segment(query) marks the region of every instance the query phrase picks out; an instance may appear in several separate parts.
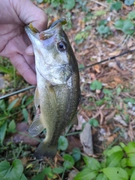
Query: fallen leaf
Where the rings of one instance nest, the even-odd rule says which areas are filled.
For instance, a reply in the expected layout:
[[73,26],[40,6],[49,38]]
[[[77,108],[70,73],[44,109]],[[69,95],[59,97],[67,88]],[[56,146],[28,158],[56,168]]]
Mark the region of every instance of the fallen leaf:
[[118,51],[114,51],[110,53],[109,52],[109,56],[116,56],[120,54],[121,52],[121,50],[116,50]]
[[81,149],[82,147],[82,145],[79,139],[73,136],[67,136],[68,142],[69,146],[68,144],[68,149],[67,149],[70,153],[74,148],[78,147],[77,148]]
[[80,134],[80,140],[83,147],[83,151],[87,154],[89,154],[87,155],[93,154],[93,147],[92,138],[91,125],[88,123],[86,123],[83,130]]
[[28,132],[28,127],[29,127],[27,123],[23,122],[19,123],[18,123],[16,127],[17,131],[17,133],[14,133],[11,137],[6,140],[9,141],[13,140],[13,142],[19,144],[17,143],[23,142],[21,143],[28,144],[33,146],[37,146],[35,145],[39,144],[40,140],[39,137],[34,137],[36,138],[31,137]]
[[119,115],[116,115],[113,119],[117,122],[123,125],[123,126],[127,126],[126,121],[125,123],[124,119],[121,119],[123,118]]
[[73,170],[69,172],[68,176],[68,180],[74,180],[74,177],[77,175],[78,171],[77,170]]

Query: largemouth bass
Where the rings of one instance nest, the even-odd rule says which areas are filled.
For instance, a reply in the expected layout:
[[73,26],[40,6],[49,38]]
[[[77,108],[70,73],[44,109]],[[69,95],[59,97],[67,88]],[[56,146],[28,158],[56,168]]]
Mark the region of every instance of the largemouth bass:
[[34,51],[35,57],[35,66],[37,77],[37,87],[35,93],[34,101],[37,113],[33,122],[29,129],[30,135],[35,136],[42,132],[46,128],[46,136],[44,140],[40,143],[34,155],[38,158],[43,158],[44,156],[53,158],[56,154],[57,150],[58,139],[67,126],[72,123],[76,119],[77,107],[79,103],[80,92],[79,79],[79,74],[77,62],[67,36],[62,28],[62,24],[66,23],[65,22],[65,18],[61,18],[53,23],[46,31],[39,32],[34,28],[30,25],[25,28],[27,34],[32,43]]

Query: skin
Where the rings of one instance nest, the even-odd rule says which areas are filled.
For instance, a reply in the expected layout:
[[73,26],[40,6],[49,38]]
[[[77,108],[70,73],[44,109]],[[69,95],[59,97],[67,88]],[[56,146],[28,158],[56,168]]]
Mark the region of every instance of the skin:
[[35,85],[36,83],[35,63],[32,46],[30,45],[31,43],[28,37],[25,32],[24,27],[25,26],[30,23],[39,31],[45,30],[47,27],[47,16],[42,10],[37,7],[29,0],[3,0],[5,1],[0,0],[0,56],[7,57],[15,67],[18,71],[28,83]]

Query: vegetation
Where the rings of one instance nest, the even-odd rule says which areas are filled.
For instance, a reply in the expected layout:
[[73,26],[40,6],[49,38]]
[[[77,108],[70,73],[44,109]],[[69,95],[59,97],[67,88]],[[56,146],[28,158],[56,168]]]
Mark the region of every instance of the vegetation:
[[[69,126],[64,134],[60,136],[58,143],[58,152],[54,161],[46,158],[42,161],[36,160],[33,155],[38,143],[45,137],[45,130],[39,137],[31,138],[28,133],[28,128],[33,118],[35,113],[33,101],[33,90],[26,91],[2,100],[0,100],[0,178],[3,180],[42,180],[46,179],[73,180],[134,180],[135,178],[135,135],[134,130],[135,124],[134,120],[135,112],[135,102],[134,69],[135,65],[134,60],[134,53],[126,55],[107,63],[96,65],[88,69],[84,69],[84,67],[95,62],[99,62],[104,59],[117,55],[126,49],[134,49],[135,44],[134,39],[135,19],[134,0],[117,1],[111,0],[102,1],[72,0],[68,1],[64,0],[38,0],[34,2],[44,10],[49,15],[49,22],[64,16],[68,19],[68,23],[64,28],[69,37],[77,58],[80,71],[81,100],[78,112],[78,125]],[[0,95],[2,96],[8,93],[27,87],[28,85],[20,76],[7,59],[0,57]],[[86,135],[91,135],[88,139],[94,138],[91,142],[86,141]],[[91,144],[93,144],[92,148],[94,152],[90,151]]]

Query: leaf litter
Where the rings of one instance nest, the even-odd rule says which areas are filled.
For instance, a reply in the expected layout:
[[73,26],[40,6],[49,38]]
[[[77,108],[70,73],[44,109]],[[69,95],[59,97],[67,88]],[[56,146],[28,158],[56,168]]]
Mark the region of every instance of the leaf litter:
[[[70,153],[75,147],[81,148],[81,152],[90,156],[94,155],[100,157],[101,153],[109,146],[112,146],[122,142],[126,143],[135,139],[135,120],[134,122],[135,111],[135,53],[131,53],[117,58],[111,61],[96,65],[80,72],[81,101],[78,110],[78,125],[74,125],[69,132],[73,134],[80,131],[79,135],[71,135],[67,137],[69,145],[66,152]],[[87,1],[87,7],[84,11],[76,5],[74,9],[70,10],[70,15],[67,11],[57,8],[53,8],[47,3],[35,4],[49,13],[49,22],[53,21],[62,16],[70,16],[68,26],[65,30],[68,36],[78,61],[79,68],[90,65],[96,62],[100,62],[105,59],[119,54],[126,51],[135,49],[135,43],[134,36],[130,36],[115,28],[115,21],[121,18],[126,19],[129,13],[134,10],[133,6],[127,6],[122,2],[122,9],[118,11],[111,11],[106,1]],[[33,89],[20,95],[9,98],[6,103],[10,103],[20,96],[18,102],[15,103],[12,111],[13,117],[9,114],[10,120],[14,118],[16,125],[17,132],[10,134],[11,138],[5,139],[8,143],[12,139],[13,143],[22,143],[29,146],[29,155],[33,152],[33,148],[39,143],[39,137],[35,140],[30,139],[27,135],[28,135],[27,129],[34,115],[33,104],[26,105],[25,109],[28,115],[27,122],[26,122],[22,112],[23,107],[21,103],[24,96],[30,97],[33,93]],[[2,95],[27,86],[25,82],[17,76],[18,80],[16,80],[19,84],[15,86],[13,77],[11,78],[5,76],[2,71],[0,78],[0,95]],[[90,125],[89,122],[92,118],[99,122],[97,127]],[[76,170],[72,170],[68,175],[68,179],[73,179],[76,173]],[[23,164],[28,167],[30,165],[32,158],[31,158]],[[17,108],[21,106],[17,115],[14,115],[14,108]],[[102,25],[109,28],[106,32],[102,31],[101,26]],[[57,163],[60,165],[64,158],[58,158]],[[91,88],[92,84],[97,80],[97,85],[94,86],[95,89]],[[33,169],[39,167],[36,163],[32,165]],[[102,87],[98,89],[100,82]],[[1,65],[5,65],[1,60]],[[3,151],[2,154],[6,155]],[[31,177],[31,174],[27,175]]]

